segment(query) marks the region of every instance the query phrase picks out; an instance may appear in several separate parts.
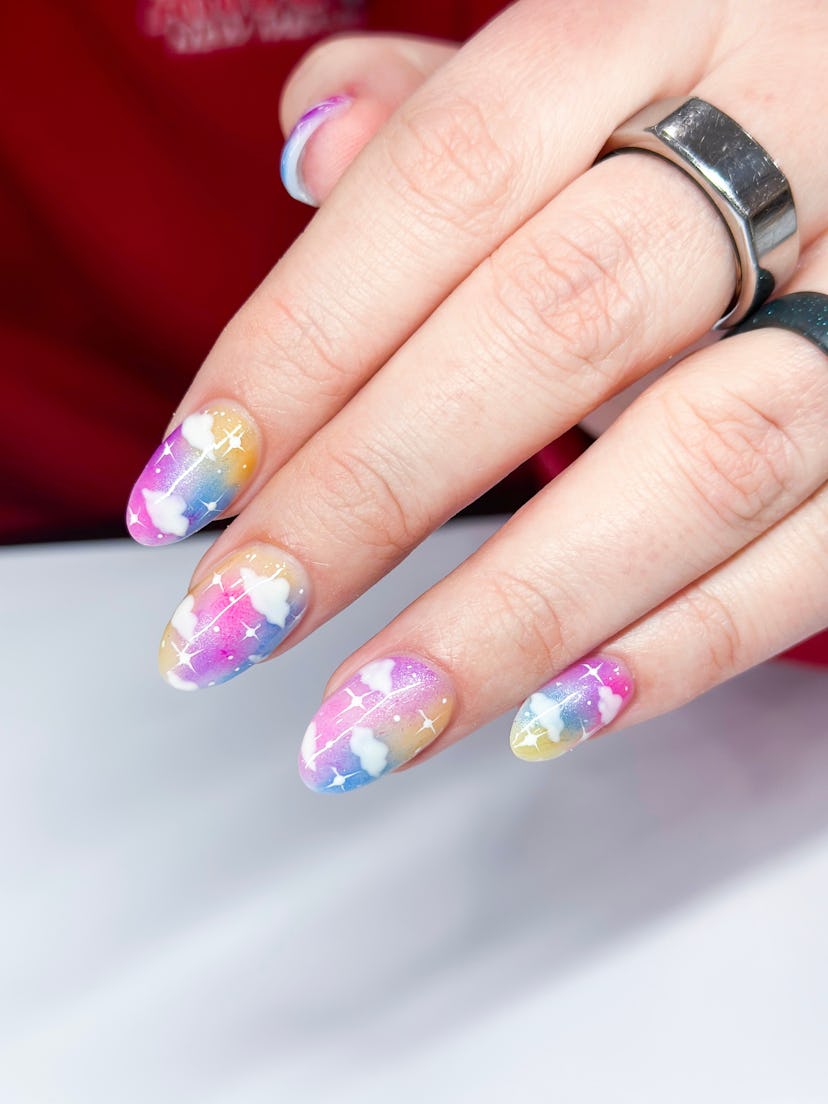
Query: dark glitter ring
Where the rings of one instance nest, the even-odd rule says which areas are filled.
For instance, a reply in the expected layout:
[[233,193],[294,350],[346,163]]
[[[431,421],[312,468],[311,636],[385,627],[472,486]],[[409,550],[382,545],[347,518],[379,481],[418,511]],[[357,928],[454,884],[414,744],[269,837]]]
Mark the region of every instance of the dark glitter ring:
[[730,331],[729,336],[769,327],[783,328],[801,335],[810,341],[828,355],[828,295],[810,291],[802,291],[788,294],[765,303]]

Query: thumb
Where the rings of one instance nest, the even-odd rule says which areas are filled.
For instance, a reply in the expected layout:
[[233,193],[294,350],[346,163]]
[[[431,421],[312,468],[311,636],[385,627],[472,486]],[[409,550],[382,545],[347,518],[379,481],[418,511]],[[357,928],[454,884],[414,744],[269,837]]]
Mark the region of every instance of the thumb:
[[290,196],[316,207],[322,203],[355,156],[390,116],[433,72],[454,55],[459,47],[447,42],[417,37],[363,34],[333,37],[317,45],[304,57],[288,79],[281,96],[280,116],[283,132],[288,134],[281,160],[281,179]]

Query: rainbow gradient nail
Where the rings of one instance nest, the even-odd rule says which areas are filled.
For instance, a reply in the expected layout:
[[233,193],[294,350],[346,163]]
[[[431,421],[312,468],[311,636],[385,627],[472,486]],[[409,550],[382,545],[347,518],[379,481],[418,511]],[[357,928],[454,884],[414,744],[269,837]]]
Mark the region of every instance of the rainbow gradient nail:
[[166,681],[177,689],[190,691],[223,683],[268,657],[289,634],[304,614],[309,598],[309,585],[304,570],[298,562],[277,548],[263,544],[255,544],[237,551],[219,563],[212,573],[195,587],[177,608],[163,635],[159,652],[159,669]]
[[628,668],[619,660],[594,654],[568,668],[529,697],[517,713],[510,734],[510,744],[515,756],[527,761],[540,761],[555,758],[593,736],[611,723],[629,703],[634,693],[634,680]]
[[299,760],[300,777],[308,787],[318,792],[341,793],[366,785],[411,759],[436,739],[449,722],[455,703],[455,695],[447,676],[419,659],[408,656],[395,656],[370,662],[324,702],[309,725],[302,742]]
[[294,127],[287,139],[283,148],[280,166],[280,174],[284,186],[291,197],[312,206],[318,206],[318,201],[312,194],[308,188],[302,172],[302,158],[308,142],[312,136],[324,122],[343,113],[353,102],[349,96],[337,95],[320,102],[303,114]]
[[146,546],[166,545],[190,536],[225,511],[253,476],[259,456],[258,432],[251,418],[235,404],[218,402],[195,414],[188,416],[159,446],[133,487],[127,509],[127,528],[133,539]]

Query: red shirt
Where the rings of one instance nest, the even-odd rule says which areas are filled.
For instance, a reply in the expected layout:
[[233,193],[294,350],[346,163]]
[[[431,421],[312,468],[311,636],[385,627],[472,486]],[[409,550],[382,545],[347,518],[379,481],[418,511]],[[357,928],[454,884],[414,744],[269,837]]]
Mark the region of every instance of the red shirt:
[[[287,198],[279,182],[278,96],[284,77],[315,37],[348,27],[398,30],[462,40],[504,5],[498,0],[423,0],[405,5],[384,0],[130,0],[10,0],[0,40],[0,176],[0,361],[6,398],[7,435],[3,455],[0,542],[120,532],[123,507],[133,480],[219,330],[295,237],[312,212]],[[539,475],[554,470],[584,444],[577,431],[535,464]],[[810,653],[828,663],[828,635]]]

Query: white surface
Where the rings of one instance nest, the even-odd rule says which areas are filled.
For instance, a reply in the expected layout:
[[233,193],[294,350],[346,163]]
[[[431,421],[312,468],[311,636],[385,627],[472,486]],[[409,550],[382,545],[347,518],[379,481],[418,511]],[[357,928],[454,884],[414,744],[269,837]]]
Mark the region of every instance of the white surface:
[[5,1104],[236,1104],[615,1102],[816,1102],[828,1100],[828,760],[826,675],[793,665],[769,664],[673,715],[542,766],[522,764],[509,754],[505,719],[422,767],[339,799],[310,794],[295,776],[298,742],[330,671],[358,644],[491,531],[485,522],[444,529],[366,598],[285,657],[217,690],[183,696],[164,686],[153,669],[157,638],[205,544],[199,540],[151,552],[121,543],[2,552],[3,767],[0,776],[0,1100]]

